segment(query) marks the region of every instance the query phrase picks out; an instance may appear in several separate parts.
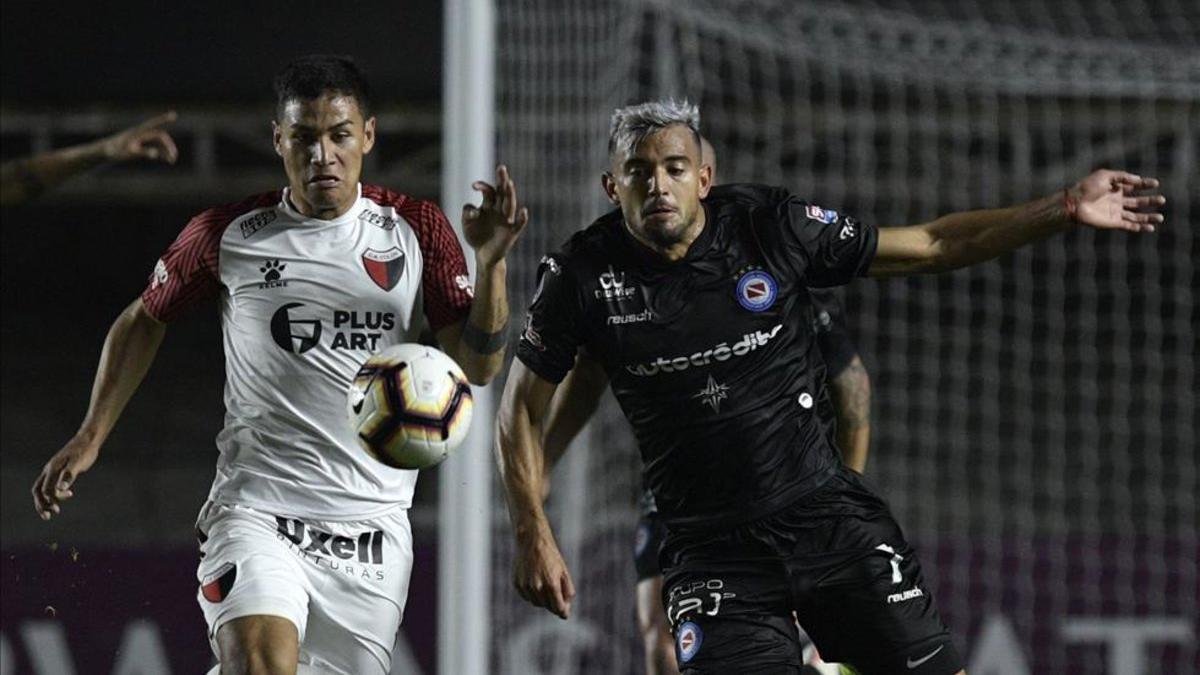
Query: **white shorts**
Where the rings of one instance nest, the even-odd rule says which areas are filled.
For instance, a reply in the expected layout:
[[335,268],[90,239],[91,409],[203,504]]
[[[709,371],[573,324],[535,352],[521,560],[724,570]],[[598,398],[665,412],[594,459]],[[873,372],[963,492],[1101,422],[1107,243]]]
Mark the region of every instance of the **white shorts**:
[[336,673],[385,675],[389,671],[393,649],[405,605],[413,559],[411,531],[405,508],[365,521],[312,521],[276,516],[245,507],[208,502],[197,520],[201,559],[197,573],[200,588],[197,596],[208,625],[210,642],[219,657],[215,636],[222,625],[232,619],[253,615],[271,615],[289,619],[297,628],[300,641],[300,663]]

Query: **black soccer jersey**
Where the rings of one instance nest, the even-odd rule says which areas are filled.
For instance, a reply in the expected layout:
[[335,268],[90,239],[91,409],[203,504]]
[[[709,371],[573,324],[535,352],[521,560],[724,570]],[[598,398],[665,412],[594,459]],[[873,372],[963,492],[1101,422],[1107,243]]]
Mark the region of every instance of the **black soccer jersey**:
[[[845,370],[857,354],[857,349],[851,339],[845,323],[845,316],[841,302],[832,288],[810,288],[809,292],[813,314],[811,322],[815,337],[825,364],[826,377],[835,378]],[[653,493],[646,488],[638,500],[639,512],[643,518],[658,514]]]
[[829,288],[811,288],[809,292],[813,310],[813,328],[826,368],[826,373],[829,378],[835,378],[850,365],[857,352],[846,327],[844,311],[835,291]]
[[535,374],[559,383],[572,366],[581,347],[605,367],[616,398],[634,429],[643,460],[645,484],[653,491],[660,514],[674,526],[748,521],[779,509],[826,481],[840,461],[832,445],[833,411],[823,386],[824,368],[811,325],[813,315],[808,288],[839,285],[866,271],[877,244],[877,230],[856,220],[801,201],[783,189],[744,184],[717,186],[703,202],[708,223],[682,259],[671,263],[637,242],[625,229],[620,211],[609,213],[570,239],[560,252],[543,259],[536,291],[516,354]]

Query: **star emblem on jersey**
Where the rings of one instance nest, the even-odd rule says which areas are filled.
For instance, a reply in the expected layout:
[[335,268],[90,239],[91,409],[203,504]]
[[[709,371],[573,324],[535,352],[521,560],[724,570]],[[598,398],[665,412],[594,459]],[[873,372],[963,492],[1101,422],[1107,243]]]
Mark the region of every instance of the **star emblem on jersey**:
[[718,384],[710,374],[707,380],[707,385],[698,393],[692,397],[701,399],[702,403],[711,407],[715,413],[719,413],[719,408],[722,401],[728,398],[728,385]]
[[762,270],[752,270],[742,275],[739,279],[736,286],[736,298],[743,308],[753,312],[761,312],[767,310],[773,305],[778,293],[778,287],[776,282],[770,274]]
[[365,269],[369,277],[384,291],[390,291],[395,287],[403,274],[405,258],[404,252],[399,247],[393,247],[383,251],[368,248],[361,257]]

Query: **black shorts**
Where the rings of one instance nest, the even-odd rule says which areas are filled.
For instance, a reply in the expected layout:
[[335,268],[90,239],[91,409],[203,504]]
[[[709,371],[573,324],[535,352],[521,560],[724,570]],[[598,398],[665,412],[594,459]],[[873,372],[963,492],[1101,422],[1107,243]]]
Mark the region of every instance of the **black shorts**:
[[657,512],[652,511],[643,513],[639,520],[635,531],[634,550],[634,561],[638,582],[662,575],[662,571],[659,559],[659,555],[666,533],[666,529],[661,518]]
[[863,675],[952,675],[964,667],[936,610],[916,558],[886,506],[849,469],[841,469],[829,482],[797,503],[765,518],[722,531],[668,531],[662,554],[665,569],[664,602],[674,632],[679,665],[683,674],[697,675],[701,673],[800,672],[801,650],[793,624],[793,612],[826,661],[852,665]]

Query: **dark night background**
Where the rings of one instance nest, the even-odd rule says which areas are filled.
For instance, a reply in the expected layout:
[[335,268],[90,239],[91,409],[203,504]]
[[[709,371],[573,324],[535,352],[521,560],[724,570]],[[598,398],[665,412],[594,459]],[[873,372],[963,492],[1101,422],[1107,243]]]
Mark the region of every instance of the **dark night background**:
[[[1154,646],[1148,661],[1200,666],[1197,644],[1195,401],[1195,231],[1200,118],[1200,5],[1194,1],[958,0],[685,0],[512,0],[497,3],[497,156],[511,165],[542,231],[523,236],[510,269],[514,316],[524,304],[540,254],[604,208],[595,179],[609,109],[669,92],[697,97],[728,178],[778,181],[871,222],[892,224],[1036,197],[1104,164],[1163,178],[1168,226],[1149,237],[1079,231],[952,275],[857,284],[845,293],[850,328],[873,380],[871,474],[919,550],[949,626],[976,656],[995,625],[1044,672],[1104,673],[1104,644],[1065,640],[1066,619],[1105,619],[1163,634],[1160,618],[1186,623],[1190,641]],[[271,78],[292,57],[315,52],[352,53],[370,76],[381,126],[363,178],[422,198],[439,198],[443,9],[438,1],[189,3],[0,0],[0,159],[94,139],[169,109],[178,109],[179,165],[113,166],[82,175],[29,205],[0,211],[0,675],[31,672],[35,656],[68,652],[78,675],[113,672],[131,628],[151,622],[174,673],[206,672],[209,650],[195,597],[193,522],[211,483],[223,410],[224,365],[216,303],[172,323],[152,369],[62,515],[45,524],[34,515],[29,489],[43,463],[73,434],[85,411],[101,345],[112,321],[143,289],[156,260],[195,212],[284,184],[282,167],[270,148]],[[641,657],[628,583],[638,461],[619,413],[610,404],[594,424],[598,442],[568,470],[586,484],[550,516],[575,513],[577,615],[561,623],[519,601],[508,577],[512,542],[498,497],[493,494],[491,630],[495,670],[515,655],[554,664],[542,672],[635,672]],[[438,472],[423,471],[411,513],[417,559],[403,631],[423,672],[434,672]],[[930,56],[952,47],[971,83]],[[61,633],[68,649],[38,648],[31,636]]]

